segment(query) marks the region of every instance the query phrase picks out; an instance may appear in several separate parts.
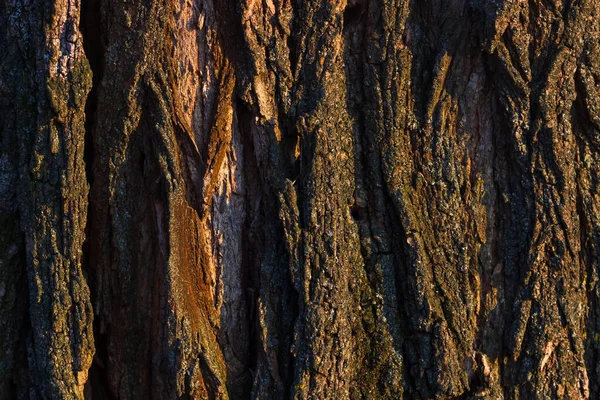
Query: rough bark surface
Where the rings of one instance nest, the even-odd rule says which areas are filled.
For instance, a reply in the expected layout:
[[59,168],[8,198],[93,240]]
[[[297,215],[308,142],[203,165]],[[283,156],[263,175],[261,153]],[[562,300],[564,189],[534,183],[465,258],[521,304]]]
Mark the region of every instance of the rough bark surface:
[[596,399],[600,394],[600,5],[597,0],[145,0],[131,3],[113,0],[0,0],[0,399],[470,399]]

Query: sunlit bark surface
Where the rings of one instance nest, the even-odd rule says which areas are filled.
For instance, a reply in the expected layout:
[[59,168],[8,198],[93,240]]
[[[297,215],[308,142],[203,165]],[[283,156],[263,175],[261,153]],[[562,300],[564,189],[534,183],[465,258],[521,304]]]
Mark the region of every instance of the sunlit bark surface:
[[600,2],[593,0],[0,0],[0,399],[597,399],[600,393]]

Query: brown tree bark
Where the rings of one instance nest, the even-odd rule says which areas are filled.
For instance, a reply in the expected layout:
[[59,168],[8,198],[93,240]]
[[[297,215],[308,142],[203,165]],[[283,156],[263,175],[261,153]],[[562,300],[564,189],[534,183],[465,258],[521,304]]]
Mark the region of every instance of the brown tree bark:
[[596,0],[263,0],[118,1],[114,0],[0,0],[0,399],[449,399],[596,399],[600,394],[600,6]]

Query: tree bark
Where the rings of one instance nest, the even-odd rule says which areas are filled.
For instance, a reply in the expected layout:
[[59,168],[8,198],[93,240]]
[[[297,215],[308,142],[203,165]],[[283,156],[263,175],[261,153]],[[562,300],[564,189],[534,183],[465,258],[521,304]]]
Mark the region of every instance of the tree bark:
[[600,4],[595,0],[499,0],[210,0],[125,2],[113,0],[0,0],[0,399],[496,399],[599,399],[600,393]]

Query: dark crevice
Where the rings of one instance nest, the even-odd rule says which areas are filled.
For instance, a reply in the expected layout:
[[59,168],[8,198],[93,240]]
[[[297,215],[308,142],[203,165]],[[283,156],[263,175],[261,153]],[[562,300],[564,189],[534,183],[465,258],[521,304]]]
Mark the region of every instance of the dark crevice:
[[[252,384],[256,375],[264,365],[264,350],[260,324],[259,303],[259,296],[266,295],[270,288],[261,288],[262,264],[271,256],[265,253],[265,248],[274,237],[282,237],[283,233],[268,233],[274,230],[279,232],[281,228],[277,217],[264,212],[275,208],[274,196],[267,195],[264,190],[264,183],[255,151],[253,133],[254,112],[242,99],[237,98],[234,104],[242,141],[243,155],[243,184],[246,200],[246,220],[244,226],[242,273],[241,279],[246,296],[248,333],[246,367],[249,380],[243,384],[243,388],[235,387],[235,394],[229,389],[230,398],[250,398],[253,390]],[[279,345],[277,346],[280,382],[284,392],[282,397],[287,398],[291,396],[294,373],[294,357],[288,353],[291,343],[294,323],[299,313],[298,294],[290,281],[281,292],[281,304],[284,310],[283,319],[273,326],[273,330],[280,339]],[[275,245],[276,259],[284,259],[287,255],[281,242]],[[286,271],[281,271],[280,277],[287,275]]]
[[[82,0],[79,30],[82,34],[84,51],[92,72],[92,87],[86,100],[85,111],[84,157],[87,181],[90,187],[88,198],[88,208],[85,235],[86,239],[83,245],[82,266],[83,271],[87,278],[92,305],[97,304],[98,293],[95,272],[95,257],[92,256],[91,245],[93,241],[94,231],[92,211],[94,198],[92,194],[94,183],[94,130],[96,125],[98,102],[99,86],[103,76],[105,48],[103,43],[101,17],[102,0]],[[94,317],[93,328],[96,352],[88,374],[88,380],[85,385],[84,394],[86,399],[113,399],[109,389],[108,377],[104,367],[108,356],[107,351],[106,336],[100,333],[100,320]]]
[[109,390],[109,384],[108,375],[105,369],[106,362],[108,358],[107,343],[107,334],[101,334],[95,322],[94,323],[94,339],[96,351],[92,365],[89,371],[88,380],[84,388],[85,399],[102,400],[116,400],[116,399]]
[[139,168],[142,175],[144,175],[145,169],[145,161],[146,157],[143,151],[140,151],[139,162]]
[[[28,380],[29,368],[27,348],[32,334],[32,329],[29,308],[28,283],[27,276],[25,272],[26,264],[26,256],[25,251],[18,251],[15,259],[11,260],[21,269],[22,273],[20,273],[16,283],[16,291],[20,303],[14,304],[14,312],[21,314],[20,319],[16,326],[20,326],[18,336],[19,340],[14,343],[13,363],[12,379],[8,388],[8,393],[3,394],[8,398],[23,399],[30,396],[29,389],[30,382]],[[21,250],[26,249],[25,239],[26,238],[22,237]]]
[[365,207],[361,207],[355,203],[350,207],[350,211],[352,218],[356,221],[361,221],[365,219],[366,217],[367,211]]
[[584,79],[579,68],[575,74],[574,85],[575,83],[576,98],[573,104],[573,108],[572,113],[574,122],[576,122],[575,126],[579,127],[579,129],[573,129],[573,131],[579,139],[584,141],[596,152],[600,152],[600,147],[598,146],[598,142],[590,132],[594,132],[597,128],[594,123],[586,102],[587,95],[584,83]]
[[344,32],[361,24],[362,18],[366,8],[365,6],[365,2],[358,0],[353,1],[349,1],[344,11],[343,16],[343,30]]
[[253,374],[258,369],[258,355],[260,351],[260,335],[258,301],[260,286],[260,268],[261,250],[264,246],[264,238],[261,234],[263,228],[262,223],[263,219],[260,198],[260,174],[257,163],[251,129],[252,113],[240,99],[235,99],[235,108],[241,137],[243,153],[243,183],[246,196],[246,220],[243,227],[243,237],[247,239],[242,242],[242,255],[241,278],[242,286],[246,298],[248,335],[247,340],[247,358],[243,360],[246,364],[246,375],[240,387],[236,388],[236,393],[241,393],[240,398],[251,398]]
[[203,381],[207,387],[208,391],[207,396],[207,400],[211,400],[216,399],[216,393],[218,393],[217,388],[221,385],[218,379],[215,375],[205,354],[201,352],[199,359],[200,370],[203,378]]
[[86,162],[86,171],[89,184],[93,185],[93,175],[92,171],[94,150],[93,145],[93,130],[96,123],[96,112],[98,105],[98,87],[102,79],[104,70],[104,55],[105,51],[102,38],[100,18],[101,10],[101,0],[82,0],[81,6],[80,29],[83,39],[83,47],[92,71],[92,87],[88,95],[85,107],[85,114],[86,118],[85,127],[85,147],[84,158]]
[[295,17],[296,13],[294,7],[296,6],[294,1],[291,2],[292,12],[291,10],[292,19],[290,22],[290,34],[286,37],[286,42],[288,50],[288,57],[290,70],[293,80],[296,76],[296,72],[298,67],[299,57],[298,51],[299,51],[298,41],[296,40],[297,36],[295,29]]
[[[487,187],[486,192],[489,196],[487,204],[487,225],[486,229],[488,250],[484,250],[490,258],[485,257],[483,247],[478,251],[480,284],[480,304],[486,304],[486,298],[493,296],[501,300],[503,291],[502,278],[496,269],[502,259],[500,244],[502,215],[499,211],[502,201],[501,190],[497,181],[498,159],[497,150],[499,145],[497,136],[500,131],[497,120],[493,120],[492,127],[490,153],[487,153],[481,162],[483,170],[490,168],[490,182],[485,178]],[[481,307],[477,316],[477,332],[475,338],[476,361],[473,373],[469,380],[469,391],[465,393],[464,398],[471,398],[476,394],[492,387],[491,377],[485,373],[485,357],[494,360],[503,359],[504,350],[502,346],[502,341],[490,336],[490,331],[497,331],[496,336],[502,328],[499,324],[497,312],[503,305],[499,302],[495,308]],[[492,79],[486,77],[493,77],[493,71],[488,67],[489,63],[488,56],[484,54],[482,64],[484,70],[485,82],[482,90],[488,93],[495,93]],[[496,116],[499,105],[492,95],[483,112]],[[484,139],[481,133],[475,148],[479,148]],[[503,364],[499,362],[498,367],[502,371]],[[487,268],[484,260],[488,261]]]
[[404,390],[406,396],[413,396],[420,392],[417,384],[418,378],[414,377],[413,370],[414,365],[411,365],[411,353],[416,350],[411,347],[411,342],[409,338],[415,334],[411,331],[410,322],[410,316],[406,306],[412,302],[407,297],[410,292],[407,287],[407,277],[409,277],[409,266],[411,261],[410,250],[406,244],[409,238],[405,227],[402,222],[399,211],[392,198],[390,190],[386,190],[385,195],[387,214],[391,219],[392,235],[394,246],[393,251],[395,258],[395,264],[397,269],[395,286],[398,297],[398,305],[401,336],[401,341],[398,345],[402,354],[402,358],[404,362],[402,373],[405,384]]
[[[577,169],[577,179],[576,210],[579,222],[580,238],[580,261],[584,269],[584,290],[589,310],[585,320],[586,324],[585,329],[588,337],[584,341],[586,366],[589,374],[597,377],[599,351],[600,347],[597,340],[593,340],[600,325],[598,319],[598,297],[595,288],[598,274],[596,270],[597,262],[593,248],[597,238],[588,232],[594,232],[594,228],[588,217],[588,211],[584,199],[586,189],[583,177],[583,169]],[[575,77],[576,98],[573,104],[571,114],[571,120],[577,146],[579,163],[582,164],[588,146],[594,152],[598,149],[589,133],[594,130],[585,100],[585,91],[583,87],[581,72],[577,70]],[[590,398],[598,398],[599,386],[595,380],[590,380]],[[590,188],[591,193],[595,190]]]

